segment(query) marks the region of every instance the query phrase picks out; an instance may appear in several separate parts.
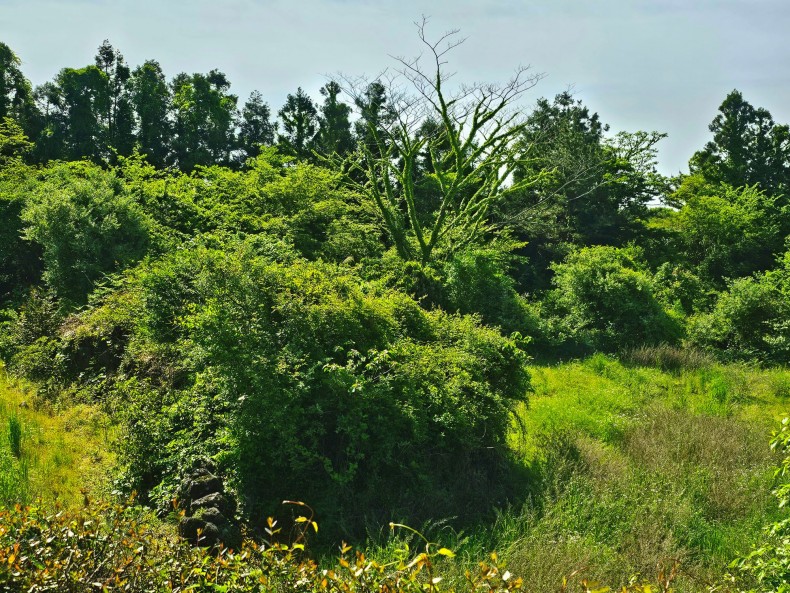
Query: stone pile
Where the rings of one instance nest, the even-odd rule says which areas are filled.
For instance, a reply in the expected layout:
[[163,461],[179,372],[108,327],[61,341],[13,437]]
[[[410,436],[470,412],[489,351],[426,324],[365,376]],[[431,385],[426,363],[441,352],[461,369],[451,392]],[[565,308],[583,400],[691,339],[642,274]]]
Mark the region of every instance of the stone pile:
[[209,547],[221,543],[227,547],[238,549],[241,543],[241,532],[234,519],[236,511],[236,502],[232,494],[226,492],[221,478],[215,475],[216,468],[210,461],[200,460],[195,463],[187,476],[182,480],[179,496],[179,504],[186,514],[179,522],[179,535],[194,545]]

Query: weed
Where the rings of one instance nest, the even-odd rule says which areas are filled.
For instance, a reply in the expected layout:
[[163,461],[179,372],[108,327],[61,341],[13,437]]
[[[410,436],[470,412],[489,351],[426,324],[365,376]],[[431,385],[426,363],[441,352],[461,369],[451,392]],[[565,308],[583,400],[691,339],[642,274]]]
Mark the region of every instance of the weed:
[[715,361],[708,353],[692,348],[681,348],[666,344],[651,346],[641,346],[625,352],[624,361],[636,366],[654,367],[670,373],[677,374],[684,370],[697,370],[707,368],[713,365]]
[[22,453],[22,425],[20,419],[15,413],[8,417],[8,438],[12,454],[17,458],[20,458]]

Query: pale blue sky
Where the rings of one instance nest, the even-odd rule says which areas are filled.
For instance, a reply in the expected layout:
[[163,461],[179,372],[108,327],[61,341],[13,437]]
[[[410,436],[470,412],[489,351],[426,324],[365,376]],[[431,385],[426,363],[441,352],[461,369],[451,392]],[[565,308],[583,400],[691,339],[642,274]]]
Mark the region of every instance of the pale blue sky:
[[388,54],[413,56],[419,49],[412,22],[424,14],[431,16],[430,33],[458,27],[469,40],[452,55],[450,67],[462,81],[502,81],[521,63],[547,75],[526,99],[528,103],[570,88],[614,130],[660,130],[670,134],[660,148],[661,171],[671,174],[685,168],[689,156],[709,138],[707,126],[727,92],[737,87],[753,105],[766,107],[780,123],[790,121],[790,0],[433,0],[229,0],[0,0],[0,38],[22,58],[25,73],[36,85],[52,78],[61,67],[91,64],[97,46],[107,37],[134,66],[149,58],[159,60],[169,78],[180,72],[206,72],[214,67],[226,72],[241,103],[253,89],[259,89],[276,113],[288,93],[301,86],[316,99],[328,73],[373,74],[394,63]]

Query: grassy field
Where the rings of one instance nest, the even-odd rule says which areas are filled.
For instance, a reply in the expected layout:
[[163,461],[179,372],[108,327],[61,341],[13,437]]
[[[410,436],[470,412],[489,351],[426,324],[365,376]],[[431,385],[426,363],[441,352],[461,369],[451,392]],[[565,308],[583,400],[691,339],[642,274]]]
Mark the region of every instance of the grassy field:
[[495,548],[509,567],[536,591],[556,591],[565,576],[576,574],[572,581],[587,579],[619,587],[640,580],[657,582],[674,572],[673,587],[678,591],[703,591],[720,582],[729,562],[739,553],[748,551],[761,533],[762,526],[780,515],[771,492],[774,465],[779,461],[768,449],[769,436],[789,409],[790,371],[707,364],[691,370],[664,372],[654,368],[630,366],[599,354],[584,361],[531,368],[535,392],[514,425],[511,444],[518,458],[531,468],[534,478],[525,502],[500,513],[494,523],[455,540],[470,561]]

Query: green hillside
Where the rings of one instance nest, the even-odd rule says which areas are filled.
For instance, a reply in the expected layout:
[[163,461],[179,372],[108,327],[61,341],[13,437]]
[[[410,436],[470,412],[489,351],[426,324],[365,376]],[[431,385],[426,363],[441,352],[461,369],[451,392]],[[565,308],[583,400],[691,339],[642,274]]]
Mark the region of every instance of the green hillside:
[[133,68],[105,41],[91,66],[62,69],[50,83],[34,91],[12,50],[0,42],[0,541],[0,591],[604,591],[788,591],[788,502],[790,359],[790,133],[734,89],[710,123],[711,141],[690,157],[688,172],[669,178],[656,169],[660,132],[615,132],[569,92],[526,106],[525,97],[540,79],[523,68],[504,84],[450,84],[445,59],[456,43],[452,34],[414,61],[396,59],[397,79],[329,81],[318,104],[300,89],[288,97],[275,122],[258,93],[241,110],[222,71],[166,76],[154,60]]

